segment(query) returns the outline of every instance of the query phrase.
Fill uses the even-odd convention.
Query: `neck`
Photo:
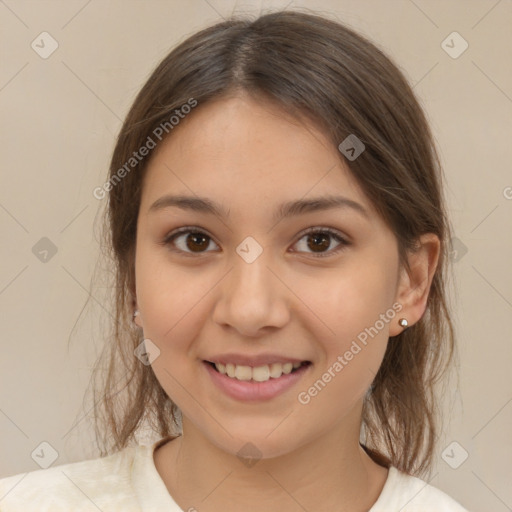
[[[334,429],[314,440],[278,457],[255,460],[251,463],[221,449],[215,445],[183,417],[183,435],[164,445],[154,453],[157,469],[173,498],[183,510],[195,509],[207,512],[241,510],[252,512],[263,510],[279,510],[283,512],[309,510],[368,511],[378,498],[387,477],[387,470],[371,460],[359,443],[359,425],[351,425],[358,428]]]

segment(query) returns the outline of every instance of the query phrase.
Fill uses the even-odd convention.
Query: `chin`
[[[268,459],[273,458],[288,454],[298,447],[296,435],[284,429],[278,434],[276,426],[279,422],[274,422],[272,427],[255,427],[236,430],[226,429],[231,433],[233,437],[223,431],[221,438],[208,436],[211,442],[225,452],[238,457],[243,461],[247,459],[247,464],[250,468],[251,460]]]

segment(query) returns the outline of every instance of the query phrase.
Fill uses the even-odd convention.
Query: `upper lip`
[[[264,353],[256,355],[252,355],[233,353],[225,353],[205,359],[207,362],[226,364],[231,363],[231,364],[255,367],[277,363],[283,364],[289,362],[293,363],[307,361],[306,359],[300,359],[288,356],[270,353]]]

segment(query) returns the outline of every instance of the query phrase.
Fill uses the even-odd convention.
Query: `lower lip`
[[[302,366],[292,373],[284,374],[278,378],[271,378],[267,381],[263,382],[249,381],[241,381],[223,374],[214,369],[210,363],[203,361],[204,364],[213,381],[221,390],[234,399],[245,401],[260,401],[270,399],[284,392],[289,389],[300,380],[303,375],[308,371],[311,364]]]

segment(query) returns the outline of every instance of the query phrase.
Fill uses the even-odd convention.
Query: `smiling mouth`
[[[209,361],[203,361],[212,367],[217,372],[228,377],[241,381],[246,381],[265,382],[271,379],[277,379],[283,376],[297,371],[304,367],[313,364],[309,361],[304,361],[300,363],[276,363],[254,367],[242,365],[214,363]]]

